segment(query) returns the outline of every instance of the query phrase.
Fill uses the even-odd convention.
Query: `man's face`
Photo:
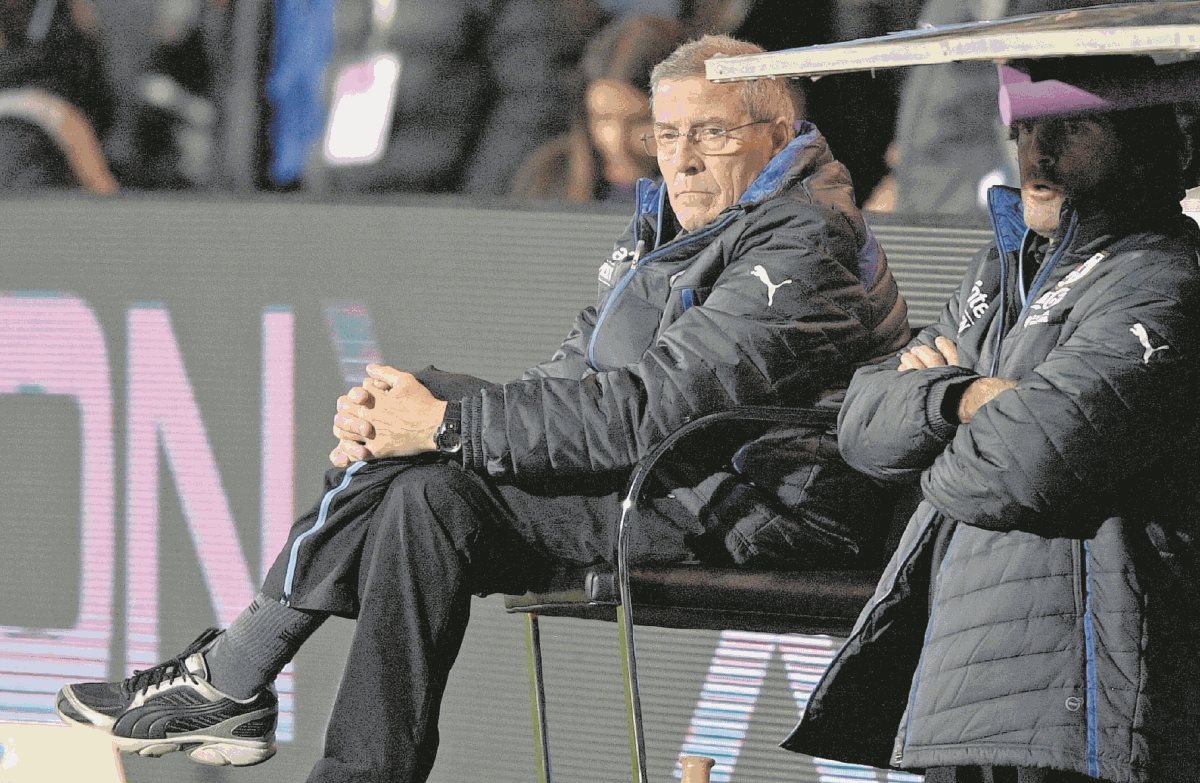
[[[602,159],[606,178],[611,182],[630,185],[639,177],[651,175],[653,170],[652,160],[645,155],[640,139],[642,135],[651,132],[651,121],[648,110],[647,95],[631,85],[613,80],[603,79],[590,82],[585,90],[585,101],[590,135]]]
[[[667,128],[680,134],[678,148],[669,154],[660,148],[657,161],[666,185],[671,205],[681,226],[688,231],[696,230],[710,221],[723,209],[735,203],[774,154],[784,147],[791,137],[783,120],[751,125],[733,131],[728,135],[729,145],[719,154],[706,154],[686,134],[702,128],[731,129],[757,120],[748,115],[742,101],[740,87],[735,84],[715,84],[700,76],[682,79],[659,81],[654,100],[654,127],[656,132]]]
[[[1021,178],[1021,191],[1025,222],[1030,229],[1043,236],[1051,236],[1059,225],[1063,200],[1069,197],[1075,205],[1085,209],[1106,199],[1106,191],[1120,174],[1120,143],[1111,121],[1103,115],[1051,118],[1023,121],[1016,124],[1018,160]]]

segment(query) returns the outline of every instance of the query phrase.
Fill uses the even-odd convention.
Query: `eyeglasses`
[[[703,126],[690,128],[685,135],[672,128],[660,128],[649,134],[644,134],[640,137],[646,153],[651,156],[668,157],[675,155],[679,149],[680,139],[686,135],[688,141],[697,147],[701,153],[716,155],[733,153],[736,149],[736,138],[730,137],[731,132],[755,125],[773,122],[773,120],[757,120],[727,129],[716,126]]]

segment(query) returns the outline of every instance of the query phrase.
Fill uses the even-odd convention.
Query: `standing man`
[[[1194,393],[1200,375],[1200,231],[1181,211],[1186,148],[1171,105],[1045,118],[1015,123],[1021,192],[1000,187],[989,194],[997,241],[979,254],[936,325],[923,330],[894,361],[858,371],[848,391],[839,426],[839,448],[849,464],[882,480],[919,480],[924,497],[876,591],[785,748],[848,761],[926,771],[929,783],[1071,783],[1101,779],[1115,783],[1178,783],[1195,780],[1200,766],[1200,564],[1196,547],[1200,524],[1195,490],[1197,411]],[[1103,74],[1114,81],[1144,78],[1154,65],[1134,58],[1084,58],[1073,61],[1036,61],[1024,67],[1035,81]]]
[[[678,48],[651,74],[654,132],[643,139],[663,175],[663,184],[639,183],[635,219],[599,271],[599,304],[583,311],[558,353],[517,380],[496,385],[430,371],[419,376],[373,366],[368,381],[339,400],[334,426],[339,439],[323,500],[298,522],[254,603],[227,630],[206,632],[176,658],[121,682],[67,685],[57,701],[63,719],[110,732],[121,749],[152,756],[182,749],[198,762],[242,765],[260,762],[274,754],[275,697],[270,683],[329,613],[358,619],[349,658],[327,730],[325,751],[309,781],[425,781],[435,758],[439,702],[467,623],[471,594],[538,588],[555,565],[612,561],[622,485],[639,458],[689,418],[741,404],[807,405],[846,382],[856,366],[903,347],[908,335],[905,308],[877,244],[855,208],[849,176],[812,125],[797,124],[786,82],[713,85],[704,78],[704,61],[712,56],[757,53],[760,48],[724,37],[707,37]],[[792,566],[853,560],[881,532],[864,525],[851,504],[869,500],[869,482],[842,468],[780,467],[769,452],[791,445],[777,434],[741,447],[732,464],[703,455],[664,487],[639,525],[641,559],[787,563]],[[754,475],[751,465],[769,465],[771,476]]]

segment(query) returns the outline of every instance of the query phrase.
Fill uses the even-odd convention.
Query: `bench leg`
[[[530,611],[526,616],[526,641],[527,663],[531,692],[530,698],[534,739],[539,751],[537,758],[537,783],[552,783],[551,760],[547,727],[546,708],[538,615]]]
[[[631,480],[631,489],[623,501],[618,530],[617,564],[619,612],[618,617],[618,627],[623,649],[623,673],[625,681],[625,692],[632,758],[632,783],[648,783],[643,717],[642,714],[636,656],[632,590],[630,576],[628,533],[629,513],[634,507],[644,476],[635,472],[635,478]]]
[[[645,755],[644,726],[641,709],[633,635],[633,626],[630,620],[631,614],[624,603],[617,617],[618,631],[623,650],[622,661],[622,671],[625,687],[625,701],[631,758],[632,783],[647,783],[647,775]]]

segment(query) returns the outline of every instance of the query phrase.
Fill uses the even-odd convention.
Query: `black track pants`
[[[391,782],[422,783],[430,773],[438,743],[437,720],[443,691],[468,623],[471,595],[540,588],[555,564],[584,565],[611,560],[620,503],[620,482],[556,483],[553,492],[498,486],[455,465],[432,461],[381,460],[327,473],[325,495],[313,510],[296,522],[286,547],[268,574],[263,593],[298,607],[358,618],[349,656],[327,730],[324,754],[309,777],[309,783]],[[690,516],[666,497],[640,518],[633,550],[639,560],[677,561],[691,557],[687,541],[698,531]]]

